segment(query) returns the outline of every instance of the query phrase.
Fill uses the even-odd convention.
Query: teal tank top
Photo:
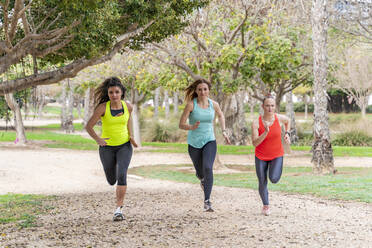
[[[194,125],[198,121],[200,121],[200,124],[197,129],[188,131],[188,135],[187,140],[189,145],[196,148],[201,148],[210,141],[216,140],[215,139],[213,127],[213,121],[215,116],[215,112],[212,101],[208,98],[209,107],[205,109],[201,108],[198,105],[195,97],[193,100],[193,110],[189,116],[189,124]]]

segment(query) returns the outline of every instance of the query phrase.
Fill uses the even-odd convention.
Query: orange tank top
[[[266,137],[255,149],[255,154],[257,158],[264,161],[268,161],[284,155],[284,151],[282,143],[281,133],[281,129],[277,115],[275,115],[275,119],[274,122],[270,128],[268,133]],[[265,130],[265,128],[262,119],[261,115],[259,118],[259,127],[258,131],[260,136]]]

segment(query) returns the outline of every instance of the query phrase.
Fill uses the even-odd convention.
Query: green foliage
[[[15,222],[17,223],[18,227],[23,228],[34,227],[36,224],[37,216],[46,212],[53,208],[45,204],[45,202],[53,197],[40,195],[32,195],[10,194],[6,194],[4,195],[0,195],[0,224],[3,224]]]
[[[342,114],[333,114],[335,115],[330,115],[329,121],[330,125],[336,125],[343,122],[345,123],[346,122],[352,124],[350,123],[354,123],[362,118],[360,114],[346,114],[348,115]]]
[[[294,103],[294,112],[305,112],[305,104],[302,102],[298,102]],[[308,104],[308,111],[309,113],[313,113],[314,109],[314,104]]]
[[[347,132],[337,135],[337,136],[332,142],[333,145],[342,146],[372,146],[372,137],[368,136],[364,131],[360,131],[356,130],[358,131],[351,131]]]
[[[369,105],[366,109],[366,113],[372,113],[372,105]]]
[[[4,97],[2,96],[0,96],[0,119],[7,117],[10,113],[10,109],[9,109]]]
[[[257,73],[257,69],[260,73],[260,77],[270,91],[275,91],[281,80],[289,80],[293,81],[293,88],[294,88],[301,83],[311,83],[311,78],[306,78],[308,72],[306,67],[300,66],[305,63],[304,58],[304,51],[299,47],[298,40],[301,30],[288,27],[287,34],[283,35],[272,33],[269,34],[266,25],[254,28],[255,42],[251,44],[246,51],[247,56],[242,65],[241,71],[244,78],[248,83]],[[305,77],[305,81],[301,78]]]
[[[178,128],[178,124],[174,121],[164,122],[166,121],[151,121],[153,122],[147,124],[146,129],[144,136],[144,141],[157,142],[178,142],[182,137],[182,133],[184,132]]]
[[[372,192],[370,189],[370,185],[372,178],[372,168],[338,168],[339,173],[335,175],[315,176],[311,172],[312,168],[308,167],[284,167],[282,177],[280,183],[276,184],[269,184],[270,190],[292,193],[309,194],[330,199],[336,199],[360,201],[372,203]],[[199,181],[195,176],[194,168],[189,165],[160,165],[148,167],[136,167],[130,169],[130,173],[145,177],[164,180],[170,180],[178,182],[184,182],[197,184]],[[229,174],[214,174],[214,185],[229,187],[249,188],[257,191],[257,175],[256,177],[254,166],[248,166],[232,165],[228,168],[239,170],[241,172]]]

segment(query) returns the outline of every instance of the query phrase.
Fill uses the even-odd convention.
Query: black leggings
[[[268,193],[267,184],[268,183],[267,178],[267,172],[269,169],[269,178],[272,183],[277,183],[280,179],[282,173],[283,163],[283,156],[281,156],[269,161],[263,161],[256,157],[255,158],[256,173],[258,178],[259,186],[259,192],[263,205],[269,205]]]
[[[114,185],[117,180],[117,185],[127,185],[127,172],[132,155],[133,149],[131,143],[128,141],[127,143],[117,146],[99,146],[99,152],[100,158],[104,168],[105,175],[107,180],[110,185]]]
[[[196,171],[196,175],[200,180],[204,178],[204,196],[205,200],[209,200],[211,194],[213,183],[213,165],[215,158],[217,149],[216,140],[207,143],[201,148],[195,148],[188,144],[188,151]]]

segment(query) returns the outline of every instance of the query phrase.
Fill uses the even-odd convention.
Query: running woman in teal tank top
[[[180,120],[179,127],[180,128],[188,131],[188,151],[196,171],[196,175],[200,181],[200,185],[204,192],[204,209],[209,212],[213,212],[210,199],[213,183],[213,164],[215,159],[217,148],[213,125],[216,112],[219,119],[219,123],[222,129],[222,133],[227,143],[231,144],[225,129],[225,121],[223,113],[220,108],[218,103],[208,98],[211,85],[209,82],[203,79],[199,79],[189,86],[186,90],[185,99],[188,101]],[[189,124],[186,123],[189,118]]]
[[[90,136],[96,141],[99,146],[99,152],[101,161],[103,165],[107,181],[111,185],[117,183],[116,192],[116,208],[113,219],[115,221],[119,221],[124,219],[122,212],[123,203],[127,187],[127,172],[133,151],[131,146],[138,147],[132,136],[131,116],[132,108],[131,104],[124,101],[125,89],[118,78],[112,77],[104,81],[95,91],[95,99],[98,104],[92,116],[86,125],[86,129]],[[102,137],[97,135],[93,128],[100,118],[102,122]]]

